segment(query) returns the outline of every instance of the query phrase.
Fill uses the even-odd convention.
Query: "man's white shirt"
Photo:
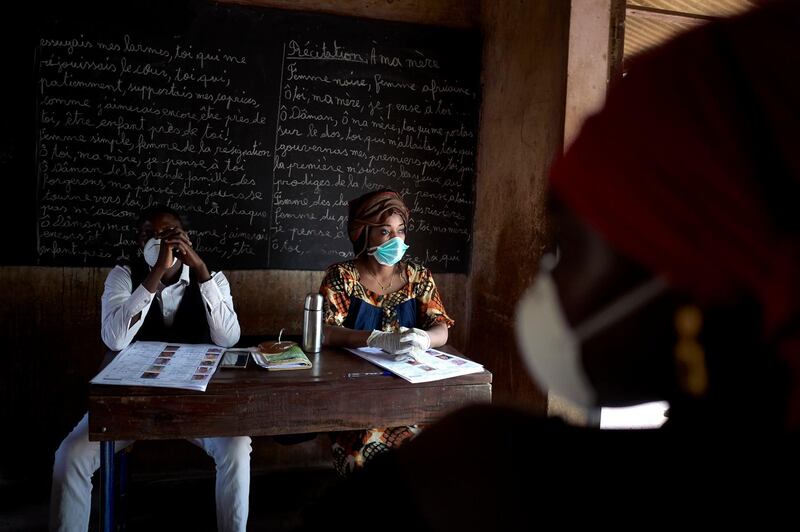
[[[127,266],[117,266],[111,270],[105,282],[105,287],[101,302],[102,307],[101,312],[102,319],[101,334],[103,342],[112,350],[121,350],[128,346],[144,322],[154,299],[158,297],[165,325],[171,326],[178,308],[190,282],[190,268],[184,264],[181,270],[180,277],[173,285],[165,286],[160,281],[156,293],[151,293],[141,284],[133,291],[131,271]],[[228,280],[222,272],[211,272],[211,280],[198,284],[203,301],[212,342],[223,347],[230,347],[238,341],[240,336],[240,328],[234,307]],[[142,315],[131,327],[130,322],[140,311]]]

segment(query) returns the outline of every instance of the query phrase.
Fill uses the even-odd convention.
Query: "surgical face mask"
[[[159,257],[161,240],[155,238],[151,238],[146,242],[143,252],[144,258],[146,262],[151,268],[154,267]],[[174,266],[177,261],[177,257],[173,257],[173,262],[170,267]]]
[[[378,246],[368,250],[368,254],[374,257],[378,263],[387,266],[392,266],[401,260],[409,246],[405,244],[403,240],[399,237],[395,237]]]
[[[615,301],[573,329],[567,320],[561,304],[556,285],[549,273],[556,263],[551,256],[547,256],[533,284],[519,302],[516,314],[516,332],[523,359],[529,372],[542,387],[581,406],[590,407],[597,405],[597,393],[591,384],[584,370],[581,353],[581,345],[599,332],[615,324],[666,290],[667,283],[658,277],[642,285]]]

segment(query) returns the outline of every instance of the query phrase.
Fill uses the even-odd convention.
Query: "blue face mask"
[[[403,240],[399,237],[395,237],[378,246],[370,249],[367,253],[375,258],[378,263],[387,266],[392,266],[401,260],[409,246],[405,244]]]

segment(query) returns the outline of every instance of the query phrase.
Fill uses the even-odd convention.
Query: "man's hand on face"
[[[169,245],[163,240],[162,240],[159,247],[159,254],[156,263],[152,269],[161,272],[162,277],[167,271],[169,271],[173,265],[175,256],[173,252],[173,247]]]
[[[173,227],[164,231],[159,235],[162,240],[162,252],[165,247],[171,250],[179,260],[200,274],[201,282],[208,277],[207,270],[204,262],[192,247],[192,243],[184,229]]]

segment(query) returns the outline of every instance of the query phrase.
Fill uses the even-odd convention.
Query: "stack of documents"
[[[271,371],[303,369],[308,369],[312,367],[312,363],[298,345],[294,345],[279,353],[271,354],[266,354],[261,352],[256,348],[251,351],[251,355],[256,364]]]

